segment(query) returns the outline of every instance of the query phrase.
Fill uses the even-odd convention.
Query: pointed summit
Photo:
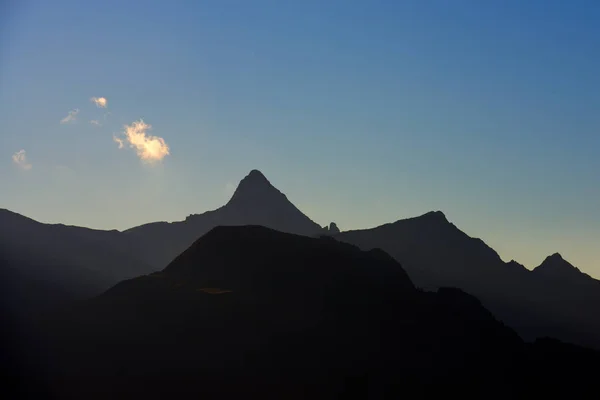
[[[319,232],[321,228],[300,211],[295,205],[291,203],[285,195],[272,185],[261,171],[254,169],[245,177],[241,180],[231,199],[222,209],[222,225],[261,225],[285,232],[309,235]]]
[[[275,188],[269,181],[261,171],[253,169],[248,175],[241,180],[227,205],[243,203],[265,202],[272,202],[278,199],[281,201],[287,201],[285,195]],[[251,206],[256,204],[247,204]]]
[[[157,223],[144,225],[125,231],[147,244],[146,258],[153,260],[155,267],[163,267],[184,251],[199,238],[217,226],[232,226],[255,225],[267,227],[278,231],[308,236],[316,235],[323,229],[299,210],[285,195],[272,185],[261,171],[253,169],[240,181],[233,195],[227,203],[217,209],[199,214],[192,214],[183,221],[168,223]]]
[[[549,256],[548,256],[546,260],[552,260],[566,262],[560,253],[557,252],[553,254]]]
[[[446,226],[450,226],[452,225],[446,217],[444,213],[438,210],[439,211],[430,211],[422,215],[402,220],[398,220],[393,224],[403,224],[408,222],[413,224],[417,224],[421,226],[428,226],[432,227],[437,226],[437,227]]]
[[[439,211],[431,211],[425,214],[418,218],[433,220],[440,222],[448,222],[447,218],[443,212],[438,210]]]
[[[575,267],[563,258],[560,253],[554,253],[546,258],[542,263],[542,264],[535,269],[539,272],[543,270],[551,271],[558,271],[563,269],[570,270],[574,270],[579,271],[579,269]]]
[[[587,274],[583,273],[576,267],[567,261],[558,253],[554,253],[546,258],[540,265],[533,270],[534,273],[553,278],[564,279],[579,279],[585,277],[589,277]]]
[[[268,181],[262,172],[256,169],[252,169],[246,177],[246,179],[261,179],[268,182]]]
[[[243,184],[264,185],[268,186],[272,186],[268,180],[262,172],[256,169],[252,169],[247,176],[240,181],[240,186],[243,182]]]

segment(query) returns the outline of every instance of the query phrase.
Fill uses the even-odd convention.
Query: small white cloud
[[[75,109],[70,111],[69,111],[68,115],[59,122],[62,124],[66,124],[75,121],[79,112],[79,109]]]
[[[113,141],[117,143],[118,143],[118,148],[121,149],[124,147],[124,141],[116,136],[113,135]]]
[[[113,138],[114,141],[119,144],[119,148],[124,148],[124,141],[128,142],[130,148],[134,148],[138,156],[144,161],[150,162],[159,161],[168,155],[170,155],[170,150],[164,139],[160,137],[147,135],[146,132],[152,129],[152,125],[146,124],[141,118],[139,121],[135,121],[129,125],[124,125],[124,139],[121,139],[115,136]]]
[[[93,97],[89,100],[96,104],[97,107],[102,108],[107,108],[107,99],[104,97]]]
[[[101,125],[100,121],[96,120],[90,120],[90,124],[97,126],[101,126],[102,124]]]
[[[12,159],[15,164],[24,170],[28,170],[32,169],[32,165],[27,161],[26,152],[25,150],[21,150],[12,155]]]

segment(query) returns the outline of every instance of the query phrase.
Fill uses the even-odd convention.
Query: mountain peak
[[[250,171],[250,173],[243,178],[238,185],[229,203],[236,203],[240,201],[248,201],[265,200],[274,197],[280,198],[285,196],[270,183],[263,173],[258,170],[254,169]]]
[[[263,225],[280,231],[310,235],[320,232],[321,227],[312,221],[293,205],[284,194],[271,184],[264,174],[257,169],[253,169],[241,180],[229,202],[223,208],[220,224],[229,225]]]
[[[543,261],[541,265],[535,269],[541,268],[545,269],[550,268],[554,269],[559,268],[563,268],[575,270],[579,271],[579,270],[563,258],[561,254],[557,252],[549,256]]]
[[[443,212],[438,210],[439,211],[431,211],[424,214],[420,217],[417,218],[419,218],[424,219],[441,222],[449,222]]]
[[[269,183],[269,182],[265,176],[262,172],[256,169],[254,169],[249,172],[249,174],[243,179],[247,179],[251,180],[256,181],[256,182],[261,181]]]
[[[529,272],[525,267],[525,266],[514,260],[510,260],[506,265],[508,267],[512,270],[514,271]]]
[[[546,258],[540,265],[533,270],[534,272],[548,276],[559,278],[579,277],[586,276],[586,274],[582,273],[579,269],[564,259],[560,253],[554,253]]]
[[[562,261],[566,262],[560,253],[557,252],[553,254],[549,256],[548,256],[546,260],[551,260]]]

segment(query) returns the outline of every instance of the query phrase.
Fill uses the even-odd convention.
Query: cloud
[[[124,125],[124,140],[115,136],[113,138],[114,141],[119,144],[119,148],[123,148],[125,140],[128,143],[130,148],[134,148],[138,156],[144,161],[150,162],[162,160],[165,156],[170,155],[170,150],[164,139],[160,137],[147,135],[146,132],[152,129],[152,125],[146,124],[141,118],[139,121],[135,121],[129,125]]]
[[[107,108],[107,99],[104,97],[93,97],[89,100],[96,104],[97,107],[102,108]]]
[[[102,124],[101,125],[100,121],[96,120],[90,120],[90,124],[97,126],[101,126]]]
[[[76,117],[79,112],[79,109],[75,109],[70,111],[69,111],[68,115],[59,122],[62,124],[66,124],[72,122],[76,120]]]
[[[28,170],[32,169],[32,165],[27,161],[26,152],[25,150],[21,150],[12,155],[12,159],[15,164],[24,170]]]
[[[118,142],[118,148],[121,149],[124,147],[124,141],[116,136],[113,136],[113,142],[114,140],[117,144]]]

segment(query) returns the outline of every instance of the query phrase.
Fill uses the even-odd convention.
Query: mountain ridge
[[[402,219],[370,229],[340,231],[334,223],[321,227],[304,214],[258,170],[253,170],[244,177],[227,203],[214,210],[188,216],[184,221],[150,223],[124,231],[94,231],[56,225],[34,225],[44,232],[52,232],[47,241],[63,249],[62,238],[72,237],[93,252],[100,251],[100,259],[109,253],[121,252],[142,268],[134,270],[141,275],[161,270],[189,248],[197,240],[217,226],[262,225],[279,231],[315,237],[327,236],[357,246],[362,250],[386,253],[401,263],[416,286],[428,290],[436,290],[440,287],[456,287],[476,296],[498,317],[530,339],[549,333],[564,340],[590,345],[595,343],[589,332],[600,332],[600,318],[592,313],[586,302],[597,300],[600,308],[600,282],[581,272],[566,261],[570,279],[559,279],[539,268],[532,272],[515,261],[504,262],[496,251],[480,239],[469,236],[448,219],[442,211],[432,211],[412,218]],[[78,268],[97,270],[112,268],[122,280],[127,277],[119,268],[127,266],[114,261],[103,265],[96,260],[83,258]],[[12,232],[7,231],[0,246],[10,243]],[[25,243],[25,237],[38,235],[33,231],[22,237]],[[103,280],[99,285],[107,289],[108,282]]]
[[[41,360],[42,369],[61,398],[113,398],[116,393],[142,393],[146,396],[169,397],[183,392],[205,398],[237,398],[250,392],[261,398],[303,398],[382,398],[384,394],[397,396],[415,389],[424,395],[456,393],[487,397],[504,398],[569,388],[572,395],[585,392],[592,384],[573,386],[576,378],[592,376],[580,363],[585,360],[598,361],[598,354],[588,350],[579,351],[550,340],[526,344],[513,330],[495,318],[477,298],[457,288],[441,288],[431,293],[416,288],[398,261],[379,249],[366,251],[328,236],[318,238],[280,232],[263,226],[219,226],[202,236],[163,270],[120,283],[103,294],[73,308],[47,317],[42,345],[47,356]],[[37,367],[40,363],[39,356],[31,355]],[[544,380],[560,375],[562,379]]]
[[[10,214],[24,218],[36,223],[48,226],[53,226],[69,228],[80,228],[95,232],[134,233],[143,228],[152,228],[175,225],[185,222],[193,221],[199,218],[212,216],[214,213],[223,209],[230,203],[239,197],[240,185],[249,181],[254,182],[267,187],[287,201],[289,201],[286,195],[275,187],[271,183],[261,171],[257,169],[252,169],[240,182],[230,199],[223,205],[213,210],[209,210],[199,213],[194,213],[190,214],[182,220],[170,221],[155,221],[146,223],[122,230],[114,229],[100,229],[69,224],[55,223],[44,223],[8,209],[0,208],[0,218],[3,214]],[[415,217],[403,218],[371,228],[360,228],[347,230],[335,233],[346,233],[381,228],[406,221],[420,219],[440,222],[441,223],[446,222],[455,227],[457,226],[449,220],[444,212],[440,210],[432,210]],[[509,260],[506,264],[521,266],[529,271],[533,271],[537,269],[542,265],[527,267],[515,260]],[[313,222],[315,230],[312,234],[318,234],[328,227],[323,228],[319,225]],[[595,280],[599,279],[582,271],[578,268],[569,263],[574,268],[582,274],[587,276]],[[486,246],[495,251],[480,238],[468,236],[471,238],[480,241]],[[561,254],[557,252],[546,258]],[[312,222],[310,218],[306,218]]]
[[[86,393],[98,387],[90,377],[102,376],[103,388],[130,387],[132,381],[121,377],[118,372],[125,367],[155,382],[185,382],[187,389],[191,383],[201,381],[200,390],[211,384],[206,374],[210,371],[226,376],[229,388],[242,375],[263,383],[285,382],[292,388],[301,388],[308,382],[318,382],[320,387],[336,387],[348,378],[368,374],[394,386],[398,378],[386,379],[398,373],[407,384],[428,380],[422,369],[438,371],[440,384],[458,371],[477,371],[472,367],[482,362],[490,365],[510,362],[510,354],[520,352],[523,344],[516,334],[500,323],[473,297],[457,289],[442,290],[438,293],[419,292],[397,261],[379,251],[362,251],[356,246],[327,237],[317,238],[281,232],[261,226],[222,226],[211,229],[161,271],[120,283],[103,294],[57,317],[61,325],[51,315],[48,351],[51,371],[64,371],[60,378],[91,383],[77,386]],[[74,398],[88,398],[80,393]]]
[[[39,313],[96,295],[122,280],[150,272],[151,266],[135,255],[137,245],[118,231],[105,231],[60,224],[46,224],[8,210],[0,210],[0,298],[0,307],[2,312],[24,324]]]
[[[188,215],[185,220],[167,223],[162,222],[146,224],[128,229],[124,233],[150,244],[148,258],[152,259],[156,270],[164,267],[178,255],[185,250],[197,239],[215,227],[221,225],[229,226],[236,225],[261,225],[284,232],[300,234],[308,236],[317,235],[324,231],[323,227],[313,221],[299,210],[283,193],[273,186],[261,171],[255,169],[250,171],[239,183],[232,196],[226,204],[216,209],[199,214]]]
[[[499,318],[514,328],[528,340],[532,340],[539,336],[550,335],[566,341],[600,348],[600,316],[593,311],[600,307],[600,281],[582,273],[560,257],[563,275],[568,275],[568,279],[557,279],[556,274],[544,273],[545,267],[531,271],[515,261],[504,262],[497,253],[480,239],[470,237],[438,214],[428,213],[421,216],[395,222],[370,229],[347,231],[335,236],[339,240],[358,245],[362,249],[378,247],[389,253],[402,264],[417,286],[432,290],[442,286],[458,287],[477,297]],[[559,260],[558,256],[550,256],[549,260]]]

